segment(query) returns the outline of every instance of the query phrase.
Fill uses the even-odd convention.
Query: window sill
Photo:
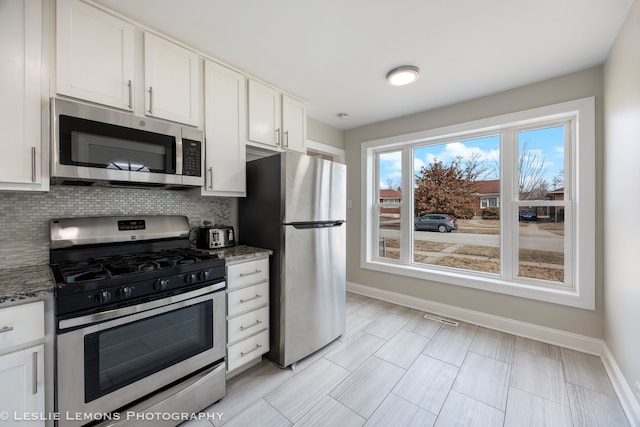
[[[447,271],[425,268],[411,265],[395,264],[379,261],[362,261],[361,268],[390,274],[404,276],[442,284],[459,286],[524,298],[556,304],[591,310],[595,309],[594,295],[580,295],[579,291],[574,289],[555,287],[544,287],[502,280],[496,277],[484,277],[460,273],[453,271]]]

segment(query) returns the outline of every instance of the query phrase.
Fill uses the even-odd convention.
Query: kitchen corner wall
[[[605,313],[605,340],[620,369],[625,377],[631,390],[635,390],[640,379],[640,343],[638,329],[640,322],[640,286],[638,278],[638,238],[640,234],[640,223],[634,219],[640,208],[640,195],[635,184],[640,183],[640,169],[638,163],[640,156],[640,58],[640,2],[636,1],[631,8],[606,61],[604,82],[605,96],[605,122],[606,126],[605,143],[604,227]],[[640,404],[640,396],[637,392],[635,398]]]
[[[352,202],[352,208],[347,211],[347,277],[348,282],[448,305],[600,339],[604,338],[603,239],[603,114],[603,72],[602,65],[585,70],[507,91],[428,111],[346,131],[345,141],[348,172],[347,185],[347,196]],[[586,97],[596,96],[596,161],[595,170],[586,172],[596,175],[596,257],[595,262],[596,310],[586,310],[458,286],[377,272],[361,268],[360,261],[361,225],[361,144],[367,141],[441,127]],[[618,217],[631,214],[635,210],[623,210],[611,219],[616,227]],[[622,234],[629,236],[627,221],[622,220],[624,224]],[[632,179],[624,181],[628,192],[630,184],[638,181]]]
[[[187,191],[153,190],[92,187],[52,186],[49,193],[0,192],[0,269],[45,264],[49,264],[49,219],[56,218],[113,215],[184,215],[188,217],[192,228],[206,221],[236,225],[235,200],[227,198],[200,197]]]

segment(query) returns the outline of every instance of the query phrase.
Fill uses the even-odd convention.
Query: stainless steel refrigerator
[[[270,259],[270,350],[266,357],[284,367],[293,364],[328,344],[343,334],[345,327],[346,279],[346,165],[290,152],[285,152],[274,156],[259,159],[247,163],[247,197],[239,200],[239,239],[241,243],[270,249],[274,252]]]

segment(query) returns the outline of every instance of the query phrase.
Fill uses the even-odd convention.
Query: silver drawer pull
[[[248,302],[261,298],[262,296],[261,294],[257,294],[253,297],[248,299],[240,299],[240,303],[244,303]]]
[[[243,331],[247,330],[256,326],[260,325],[263,322],[260,320],[256,320],[256,322],[255,323],[245,327],[246,326],[240,326],[240,330]]]
[[[37,375],[38,377],[38,352],[33,352],[32,355],[32,394],[34,395],[38,393],[38,380]]]
[[[248,273],[240,273],[240,277],[245,277],[262,273],[262,270],[255,270],[254,272]]]
[[[0,333],[10,332],[10,331],[14,330],[14,328],[10,326],[7,326],[0,328]]]
[[[260,349],[261,347],[262,349],[262,345],[258,344],[253,349],[247,352],[242,352],[241,351],[240,356],[243,357]]]

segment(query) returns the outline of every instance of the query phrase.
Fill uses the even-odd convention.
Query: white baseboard
[[[379,289],[347,281],[347,291],[392,303],[449,318],[547,343],[599,356],[602,360],[623,408],[632,426],[640,426],[640,406],[607,346],[603,340],[524,322],[445,304],[435,302],[398,293]]]
[[[604,353],[601,358],[620,402],[632,426],[636,427],[640,426],[640,405],[637,400],[632,389],[626,381],[618,365],[605,342],[604,349]]]

